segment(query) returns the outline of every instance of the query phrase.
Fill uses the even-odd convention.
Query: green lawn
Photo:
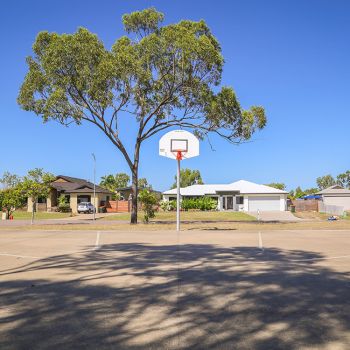
[[[185,212],[181,212],[181,220],[184,221],[255,221],[256,218],[245,213],[241,212],[212,212],[200,211],[196,212],[188,211],[189,212],[183,211]],[[150,221],[176,221],[176,212],[157,212],[155,218]],[[130,213],[121,213],[115,215],[106,217],[105,220],[130,220]],[[139,219],[142,220],[143,216],[143,212],[139,212]]]
[[[48,212],[38,212],[36,213],[35,214],[35,219],[53,219],[66,218],[71,216],[71,214],[69,213]],[[13,214],[15,220],[30,220],[31,218],[32,213],[23,211],[15,211]]]

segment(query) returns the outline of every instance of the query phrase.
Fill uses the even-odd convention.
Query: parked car
[[[94,205],[90,202],[80,202],[82,203],[78,204],[77,210],[79,214],[82,213],[92,213],[96,210],[95,209]]]

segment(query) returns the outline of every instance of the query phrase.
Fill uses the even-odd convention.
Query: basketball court
[[[350,231],[297,231],[239,232],[234,230],[170,231],[139,232],[105,231],[12,231],[0,230],[0,349],[253,349],[348,349],[350,342]]]

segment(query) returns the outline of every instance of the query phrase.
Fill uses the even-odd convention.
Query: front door
[[[228,196],[227,198],[226,196],[226,209],[229,210],[233,210],[233,198],[232,196]]]

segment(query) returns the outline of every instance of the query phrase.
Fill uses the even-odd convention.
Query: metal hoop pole
[[[180,231],[180,159],[177,159],[177,166],[178,164],[177,171],[177,231]]]

